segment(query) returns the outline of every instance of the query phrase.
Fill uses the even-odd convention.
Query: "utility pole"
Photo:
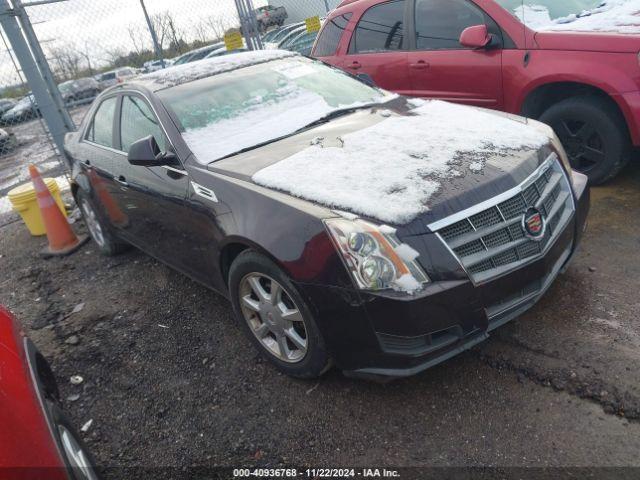
[[[163,53],[162,48],[159,44],[156,33],[148,13],[145,5],[144,0],[140,0],[140,2],[147,24],[153,43],[156,56],[161,62],[161,66],[164,70],[165,64],[163,57]]]

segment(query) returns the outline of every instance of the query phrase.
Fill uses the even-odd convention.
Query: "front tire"
[[[309,307],[286,274],[265,256],[251,250],[246,250],[235,259],[231,266],[229,276],[229,290],[235,316],[250,339],[265,357],[282,372],[290,376],[300,378],[315,378],[320,376],[330,368],[330,359],[323,339]]]
[[[615,177],[628,162],[630,157],[631,145],[625,122],[618,110],[607,99],[591,96],[580,96],[564,100],[552,106],[542,114],[539,120],[551,126],[559,137],[569,157],[572,168],[588,176],[590,185],[601,184]]]
[[[102,254],[106,256],[114,256],[126,250],[128,245],[117,240],[111,231],[110,228],[100,214],[94,203],[90,198],[89,195],[82,190],[79,190],[77,196],[77,203],[83,216],[85,223],[94,242]]]

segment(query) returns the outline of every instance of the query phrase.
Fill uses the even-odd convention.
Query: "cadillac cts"
[[[242,53],[188,64],[153,73],[102,92],[77,132],[67,136],[66,150],[73,162],[72,189],[93,238],[104,254],[114,254],[130,243],[229,298],[238,321],[256,347],[281,371],[300,378],[322,375],[333,363],[348,375],[397,377],[412,375],[449,358],[487,338],[489,332],[524,312],[539,299],[574,254],[583,231],[590,201],[585,176],[570,170],[566,155],[549,127],[520,117],[442,102],[408,99],[372,87],[332,67],[282,51]]]

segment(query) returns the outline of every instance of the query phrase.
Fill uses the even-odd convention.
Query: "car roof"
[[[201,60],[176,66],[166,69],[142,75],[121,85],[138,85],[153,92],[162,90],[220,74],[284,58],[299,57],[298,53],[282,50],[256,50],[229,54]]]

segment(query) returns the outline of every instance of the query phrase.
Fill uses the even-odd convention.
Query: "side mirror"
[[[461,34],[459,42],[462,46],[476,49],[485,48],[489,46],[492,40],[492,37],[489,33],[486,25],[477,25],[466,28]]]
[[[147,167],[169,165],[167,166],[175,165],[177,161],[175,154],[169,152],[165,154],[161,152],[157,142],[153,136],[150,135],[133,143],[130,148],[128,154],[128,160],[131,165],[142,166]]]

